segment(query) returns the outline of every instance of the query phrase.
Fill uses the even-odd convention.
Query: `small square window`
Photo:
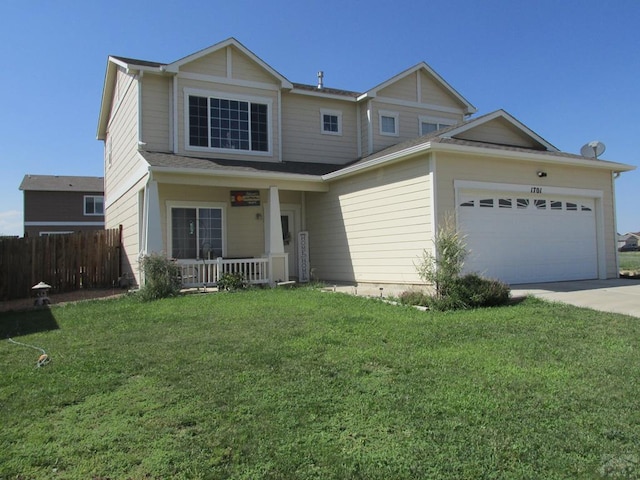
[[[395,112],[381,111],[379,112],[380,130],[380,134],[390,136],[398,136],[398,124],[399,114]]]
[[[562,210],[562,202],[560,201],[552,201],[551,200],[550,205],[551,210]]]
[[[488,199],[480,199],[479,202],[479,206],[482,207],[486,207],[493,208],[494,204],[494,199],[492,198]]]
[[[537,209],[541,209],[545,210],[546,208],[547,201],[544,199],[535,199],[534,202],[534,204]]]
[[[321,134],[336,135],[342,135],[342,112],[338,111],[328,110],[322,109],[320,113],[321,129]]]
[[[498,202],[499,208],[512,208],[512,199],[508,198],[500,198]]]
[[[567,201],[566,206],[567,211],[577,211],[577,205],[576,203],[568,202]]]

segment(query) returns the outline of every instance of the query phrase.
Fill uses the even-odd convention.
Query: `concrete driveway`
[[[607,280],[590,280],[548,283],[515,285],[511,286],[512,297],[531,295],[547,300],[561,302],[602,311],[619,313],[633,316],[640,317],[640,280],[630,279],[609,279]]]

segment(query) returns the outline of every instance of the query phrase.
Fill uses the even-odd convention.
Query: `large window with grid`
[[[222,98],[215,96],[187,94],[187,127],[188,143],[189,147],[257,152],[269,152],[269,101]]]
[[[211,259],[223,256],[223,215],[222,208],[186,207],[171,207],[171,254],[174,259]]]

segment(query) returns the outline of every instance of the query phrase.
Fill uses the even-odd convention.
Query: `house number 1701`
[[[542,188],[540,187],[531,187],[531,193],[538,193],[538,194],[542,193]]]

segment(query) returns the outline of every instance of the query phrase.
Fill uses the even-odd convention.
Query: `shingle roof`
[[[345,165],[296,162],[268,162],[235,160],[213,159],[193,157],[189,157],[167,153],[142,151],[141,154],[152,167],[207,170],[223,172],[243,172],[247,173],[270,172],[289,174],[320,176],[339,169]]]
[[[361,93],[352,91],[338,89],[325,87],[317,88],[317,86],[297,83],[293,83],[293,87],[297,89],[309,91],[313,91],[321,93],[337,95],[346,96],[353,98],[356,98],[361,95]]]
[[[128,64],[150,67],[159,67],[167,64],[156,62],[143,60],[135,59],[127,57],[117,56],[112,55],[111,57],[118,60]]]
[[[88,192],[104,192],[104,177],[72,176],[62,176],[36,175],[26,174],[19,188],[20,190],[45,191],[65,191]]]

